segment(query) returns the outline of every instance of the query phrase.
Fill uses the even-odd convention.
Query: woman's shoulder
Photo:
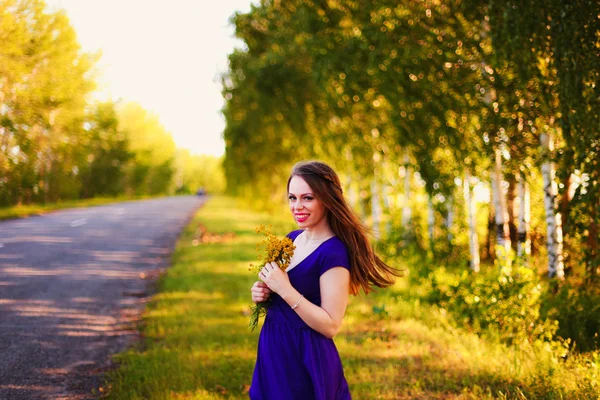
[[[324,242],[320,249],[320,257],[322,266],[321,270],[321,274],[332,267],[341,266],[350,269],[350,264],[348,248],[340,238],[335,236]]]
[[[337,236],[333,236],[325,242],[323,247],[328,251],[326,252],[347,253],[348,249],[345,243]]]
[[[345,248],[347,247],[345,243],[337,236],[332,236],[328,242],[329,244],[335,247],[340,247]]]

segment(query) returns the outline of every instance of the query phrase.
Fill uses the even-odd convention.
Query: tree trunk
[[[380,239],[381,235],[380,231],[381,213],[380,199],[379,197],[377,181],[374,178],[371,182],[371,199],[372,219],[373,233],[376,239]]]
[[[392,230],[392,224],[390,212],[389,190],[389,186],[384,182],[381,187],[383,202],[383,213],[385,221],[385,231],[388,235]]]
[[[494,242],[494,238],[496,234],[495,223],[495,211],[491,200],[488,207],[487,233],[487,237],[486,240],[484,258],[487,260],[491,261],[495,260]]]
[[[598,224],[598,207],[600,202],[596,196],[596,201],[590,202],[589,231],[587,240],[588,252],[586,259],[589,280],[593,281],[597,280],[600,268],[599,236],[600,234]]]
[[[554,166],[551,160],[551,153],[553,150],[553,143],[551,135],[543,132],[540,139],[541,141],[541,152],[544,159],[541,169],[543,178],[544,192],[544,200],[547,228],[548,269],[548,274],[550,278],[564,279],[564,268],[562,252],[562,239],[561,214],[555,212],[555,201],[557,190],[557,186],[554,177]]]
[[[511,248],[508,224],[508,215],[506,203],[502,188],[502,175],[501,170],[502,164],[500,151],[496,148],[495,155],[495,161],[491,179],[492,187],[492,193],[495,211],[496,237],[496,257],[501,260],[507,256]]]
[[[557,206],[561,216],[563,240],[563,264],[565,264],[565,276],[569,275],[569,255],[579,251],[579,249],[570,248],[568,238],[570,231],[570,215],[571,201],[573,198],[576,186],[573,181],[573,173],[565,175],[563,182],[563,192],[559,199],[557,199]],[[566,151],[563,155],[564,159],[571,159],[573,156],[571,151]]]
[[[519,174],[518,189],[518,195],[520,200],[519,209],[518,240],[518,244],[517,253],[518,257],[526,259],[531,253],[531,242],[529,238],[530,214],[530,196],[528,184],[523,173]]]
[[[567,174],[563,182],[564,187],[562,195],[560,201],[560,207],[559,207],[562,219],[563,241],[569,233],[569,223],[570,203],[574,195],[574,187],[572,179],[572,174]]]
[[[410,228],[411,216],[411,207],[409,202],[410,194],[410,162],[408,150],[406,150],[404,154],[404,196],[402,218],[402,226],[406,229],[407,233]]]
[[[447,200],[447,212],[445,221],[445,225],[447,234],[447,239],[450,244],[453,240],[452,229],[454,217],[454,210],[453,199],[454,198],[450,197]]]
[[[471,258],[470,259],[470,266],[473,271],[479,272],[480,268],[479,247],[478,238],[476,230],[475,205],[474,197],[472,194],[470,182],[470,173],[467,169],[465,173],[464,186],[465,206],[466,205],[469,228],[469,246]]]
[[[428,215],[427,222],[428,228],[429,248],[433,255],[434,252],[434,242],[435,238],[434,237],[435,217],[435,213],[431,196],[429,196],[427,205]]]
[[[518,217],[518,212],[515,211],[515,200],[517,196],[516,191],[517,191],[515,179],[514,175],[512,175],[506,180],[508,183],[508,188],[506,196],[506,200],[508,216],[508,227],[510,243],[513,250],[517,251],[518,237],[517,225],[519,216]]]

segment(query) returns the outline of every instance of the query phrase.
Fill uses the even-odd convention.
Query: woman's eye
[[[291,200],[295,200],[295,197],[293,196],[289,196],[288,199]]]
[[[306,197],[303,199],[308,200],[309,200],[309,201],[314,199],[311,197]]]

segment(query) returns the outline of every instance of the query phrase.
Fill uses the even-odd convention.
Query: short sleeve
[[[327,249],[323,255],[320,271],[320,275],[322,275],[329,270],[336,267],[342,267],[350,271],[350,262],[347,249],[342,243],[335,243],[339,245],[337,245]]]

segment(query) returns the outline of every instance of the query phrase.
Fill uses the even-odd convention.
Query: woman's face
[[[293,176],[290,181],[289,186],[289,191],[288,196],[290,209],[297,223],[300,228],[314,228],[327,223],[326,218],[326,207],[316,197],[313,191],[306,181],[301,177],[297,176]]]

